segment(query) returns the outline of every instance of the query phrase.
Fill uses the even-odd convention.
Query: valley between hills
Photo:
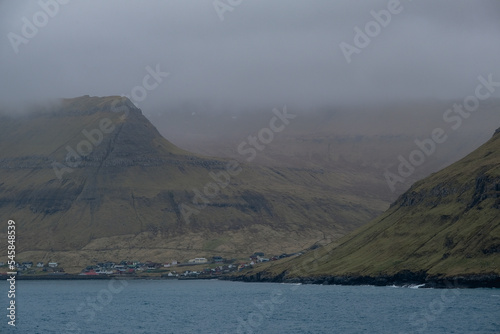
[[[161,262],[219,255],[229,258],[244,258],[256,251],[275,254],[290,253],[315,245],[326,244],[346,234],[386,209],[389,202],[377,198],[376,185],[367,174],[351,170],[335,171],[312,167],[271,167],[241,163],[187,152],[168,142],[128,99],[117,97],[83,97],[64,100],[24,116],[3,116],[0,125],[0,159],[0,215],[17,222],[17,261],[59,261],[67,272],[74,272],[95,261],[133,259]],[[205,192],[204,187],[215,183],[214,176],[226,183],[223,173],[229,164],[240,171],[208,202],[195,200],[198,192]],[[351,182],[355,174],[364,187],[360,190]],[[89,137],[99,128],[103,136]],[[83,156],[76,156],[77,150],[89,152]],[[93,140],[99,145],[82,145]]]
[[[77,273],[84,267],[97,262],[130,260],[151,261],[161,263],[216,256],[248,262],[248,256],[256,252],[274,255],[301,252],[305,255],[259,264],[232,277],[245,280],[302,281],[308,276],[324,283],[330,277],[388,277],[403,272],[418,276],[498,275],[500,242],[498,193],[499,135],[460,161],[414,184],[401,184],[395,193],[389,191],[383,172],[398,162],[390,152],[406,152],[414,148],[414,134],[378,134],[375,129],[359,129],[365,136],[341,134],[347,119],[324,111],[309,115],[301,114],[308,126],[301,128],[293,123],[250,163],[210,138],[210,134],[200,131],[201,143],[197,148],[189,137],[158,121],[161,129],[190,150],[182,149],[165,139],[151,122],[127,98],[83,96],[46,105],[24,115],[0,115],[0,216],[16,221],[16,261],[57,262],[69,273]],[[470,152],[482,128],[472,128],[463,132],[459,141],[446,143],[462,150],[447,150],[448,155],[437,154],[411,178],[422,178],[463,156],[465,141]],[[239,146],[235,132],[246,133],[242,129],[227,127],[233,149]],[[273,114],[258,115],[254,132],[266,125]],[[0,234],[0,247],[6,248],[7,234]],[[330,127],[342,122],[335,131]]]
[[[387,211],[369,223],[344,237],[295,259],[285,259],[280,263],[266,264],[250,269],[242,274],[236,274],[234,279],[250,281],[301,282],[323,284],[365,284],[386,285],[423,284],[441,287],[500,287],[500,128],[490,140],[472,153],[448,167],[416,183],[396,200]]]

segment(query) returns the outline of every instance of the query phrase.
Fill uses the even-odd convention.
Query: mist
[[[215,9],[214,1],[84,1],[5,1],[0,4],[0,74],[0,105],[7,109],[18,110],[28,102],[51,98],[66,98],[87,95],[95,96],[126,95],[149,117],[190,105],[216,112],[222,110],[252,111],[287,105],[306,110],[327,106],[350,105],[369,106],[377,102],[462,99],[474,92],[478,76],[492,74],[496,81],[500,81],[499,53],[500,5],[497,1],[401,1],[397,14],[392,14],[362,48],[356,46],[356,27],[364,31],[367,24],[388,10],[389,1],[354,2],[350,1],[242,1],[237,5]],[[342,42],[356,47],[358,51],[346,57]],[[163,73],[160,83],[151,76],[151,71]]]

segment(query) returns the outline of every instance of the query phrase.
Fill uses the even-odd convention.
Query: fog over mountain
[[[0,0],[0,222],[0,306],[5,311],[0,329],[18,325],[18,333],[174,333],[331,333],[333,328],[342,333],[500,333],[500,293],[487,288],[500,288],[500,0]],[[284,283],[244,286],[221,280]],[[364,285],[355,289],[337,285]]]
[[[126,95],[158,129],[163,136],[182,148],[206,155],[244,159],[237,149],[241,142],[267,125],[273,109],[285,106],[299,117],[260,152],[254,162],[273,165],[346,168],[346,164],[356,169],[369,165],[383,182],[384,170],[397,167],[399,155],[407,158],[415,147],[414,141],[427,139],[435,128],[446,128],[451,138],[439,147],[393,197],[416,180],[449,164],[475,149],[498,127],[498,109],[500,93],[500,45],[497,41],[500,31],[500,4],[496,1],[372,1],[368,3],[345,1],[231,1],[221,0],[197,2],[80,1],[44,0],[0,3],[0,75],[0,113],[19,115],[53,109],[57,98],[69,98],[86,95],[97,96]],[[488,96],[479,101],[472,114],[448,114],[448,122],[444,121],[447,111],[475,96],[479,93]],[[450,125],[459,121],[459,131],[450,131]]]
[[[494,79],[500,82],[499,61],[500,3],[496,1],[403,1],[393,8],[390,1],[353,2],[349,1],[233,1],[230,6],[227,1],[91,1],[44,0],[40,1],[4,1],[0,3],[0,74],[0,104],[13,108],[17,103],[47,98],[74,97],[88,94],[98,96],[132,94],[135,87],[143,85],[145,76],[152,71],[165,74],[145,83],[151,90],[136,90],[134,103],[143,109],[146,115],[166,113],[169,109],[187,102],[200,104],[207,110],[250,110],[292,105],[305,109],[342,104],[370,105],[378,101],[429,99],[462,99],[474,92],[478,76],[492,74]],[[369,29],[364,41],[356,31],[356,27],[365,32]],[[349,57],[345,56],[345,44],[352,46]]]

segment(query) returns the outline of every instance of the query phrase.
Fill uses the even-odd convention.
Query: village
[[[197,279],[215,278],[228,273],[241,271],[258,263],[273,261],[289,257],[302,255],[302,253],[282,254],[278,256],[266,257],[263,252],[256,252],[249,256],[247,261],[234,259],[226,259],[220,256],[214,256],[209,259],[202,257],[198,257],[182,262],[175,260],[169,262],[161,263],[149,261],[135,261],[125,260],[118,262],[105,261],[97,262],[82,269],[78,275],[82,278],[93,278],[110,276],[115,277],[132,278],[151,277],[169,279]],[[37,262],[36,265],[31,261],[20,262],[16,262],[15,267],[19,276],[29,276],[68,275],[61,264],[57,262]],[[0,267],[7,267],[6,263],[0,261]],[[7,273],[0,272],[0,276]]]

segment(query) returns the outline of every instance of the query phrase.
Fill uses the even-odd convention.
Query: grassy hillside
[[[286,272],[286,277],[355,276],[369,276],[373,277],[391,275],[406,271],[441,277],[478,274],[489,274],[500,275],[500,132],[498,129],[491,140],[463,159],[423,180],[416,183],[392,205],[390,209],[371,222],[339,240],[297,258],[285,260],[280,263],[269,263],[255,269],[246,275],[253,275],[259,273],[264,277],[272,277]]]
[[[180,149],[162,137],[146,118],[128,100],[117,97],[98,98],[87,96],[64,100],[59,104],[29,115],[11,117],[3,116],[0,125],[0,216],[17,221],[18,261],[59,261],[66,269],[72,266],[76,268],[95,259],[119,261],[125,259],[168,261],[174,258],[181,261],[197,256],[245,257],[256,251],[277,254],[296,251],[316,243],[325,244],[346,234],[383,211],[389,204],[375,196],[375,185],[367,175],[352,170],[326,171],[319,168],[272,168],[240,164],[240,174],[231,177],[227,186],[206,202],[197,198],[198,208],[194,203],[196,189],[206,193],[205,186],[215,182],[212,176],[226,171],[229,160],[200,156]],[[181,206],[186,205],[195,211],[186,221]],[[71,150],[84,152],[80,160],[68,155]],[[354,178],[364,183],[363,189],[352,185]],[[0,247],[7,241],[5,234],[0,234]],[[95,129],[101,130],[102,138],[96,134]]]

